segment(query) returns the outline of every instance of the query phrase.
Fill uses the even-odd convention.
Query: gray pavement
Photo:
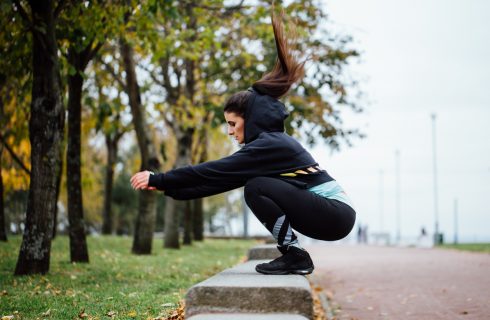
[[[337,319],[431,319],[490,319],[490,254],[466,252],[453,250],[340,245],[332,244],[314,244],[306,247],[313,259],[316,267],[314,275],[320,285],[332,299],[331,305]]]

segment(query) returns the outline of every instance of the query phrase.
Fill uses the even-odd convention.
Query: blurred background
[[[267,231],[244,205],[241,189],[196,201],[176,202],[156,191],[150,194],[133,191],[128,179],[142,169],[160,172],[225,156],[239,149],[227,135],[222,110],[226,98],[256,81],[275,63],[275,50],[270,22],[271,5],[269,1],[149,1],[53,2],[51,24],[38,23],[31,18],[35,9],[25,1],[1,2],[0,117],[3,237],[24,233],[30,187],[32,139],[37,134],[29,129],[29,123],[41,117],[35,106],[36,79],[53,79],[53,74],[42,70],[38,42],[52,47],[50,62],[55,60],[59,81],[57,109],[64,117],[59,148],[61,170],[56,175],[56,212],[48,213],[54,218],[53,235],[68,233],[80,221],[84,235],[113,234],[134,236],[136,248],[139,235],[148,233],[165,237],[166,247],[179,247],[179,241],[188,244],[205,236],[268,236]],[[343,187],[356,206],[358,220],[352,233],[341,242],[432,246],[434,239],[439,242],[489,242],[490,140],[490,99],[487,82],[490,78],[490,2],[482,0],[442,1],[333,0],[329,1],[276,1],[276,11],[284,7],[286,28],[297,27],[296,53],[308,59],[306,78],[283,100],[291,113],[286,131],[300,140],[319,162]],[[55,44],[38,40],[52,31]]]

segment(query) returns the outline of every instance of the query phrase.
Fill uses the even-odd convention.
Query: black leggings
[[[306,189],[301,189],[289,183],[279,179],[267,177],[258,177],[249,180],[246,184],[244,192],[246,203],[256,216],[273,235],[281,246],[297,242],[296,237],[292,231],[291,227],[306,236],[316,239],[328,241],[338,240],[347,236],[354,226],[356,213],[349,205],[337,200],[324,198]]]

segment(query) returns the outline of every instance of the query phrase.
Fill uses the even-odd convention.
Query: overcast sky
[[[454,201],[458,201],[459,239],[465,241],[490,241],[490,1],[482,0],[410,0],[323,0],[330,19],[340,31],[354,36],[356,48],[363,52],[361,62],[352,66],[350,72],[365,80],[362,87],[370,103],[363,114],[344,113],[345,126],[359,127],[367,135],[366,139],[354,141],[354,147],[332,155],[323,147],[316,147],[311,153],[344,188],[355,203],[359,222],[368,225],[370,232],[385,231],[396,234],[396,199],[395,150],[400,149],[400,204],[402,237],[415,237],[423,225],[431,234],[434,230],[434,188],[431,113],[436,113],[436,142],[439,225],[447,240],[452,241],[454,232]]]

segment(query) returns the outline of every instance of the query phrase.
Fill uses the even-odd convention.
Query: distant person
[[[420,235],[419,236],[417,240],[418,240],[418,247],[427,248],[432,247],[433,245],[429,236],[425,228],[426,227],[421,227]]]
[[[357,232],[357,241],[359,244],[362,243],[363,237],[362,239],[363,231],[362,226],[363,225],[359,224]]]
[[[292,85],[300,80],[304,74],[304,62],[298,62],[291,52],[282,24],[273,14],[272,22],[278,58],[273,69],[252,85],[248,90],[235,93],[225,102],[224,115],[228,125],[228,134],[236,139],[242,146],[240,150],[231,155],[221,159],[175,169],[158,175],[148,171],[137,172],[130,180],[134,189],[153,190],[157,189],[164,191],[166,195],[179,200],[185,200],[204,197],[220,193],[244,186],[244,194],[246,202],[256,216],[275,238],[282,256],[270,262],[257,265],[256,271],[265,274],[310,274],[314,269],[314,265],[307,251],[301,247],[292,228],[309,237],[326,241],[334,241],[346,237],[351,231],[355,223],[356,213],[348,197],[341,187],[296,140],[284,132],[284,120],[289,115],[283,103],[277,99],[286,95]]]
[[[362,242],[366,244],[368,243],[368,227],[366,224],[362,229]]]

